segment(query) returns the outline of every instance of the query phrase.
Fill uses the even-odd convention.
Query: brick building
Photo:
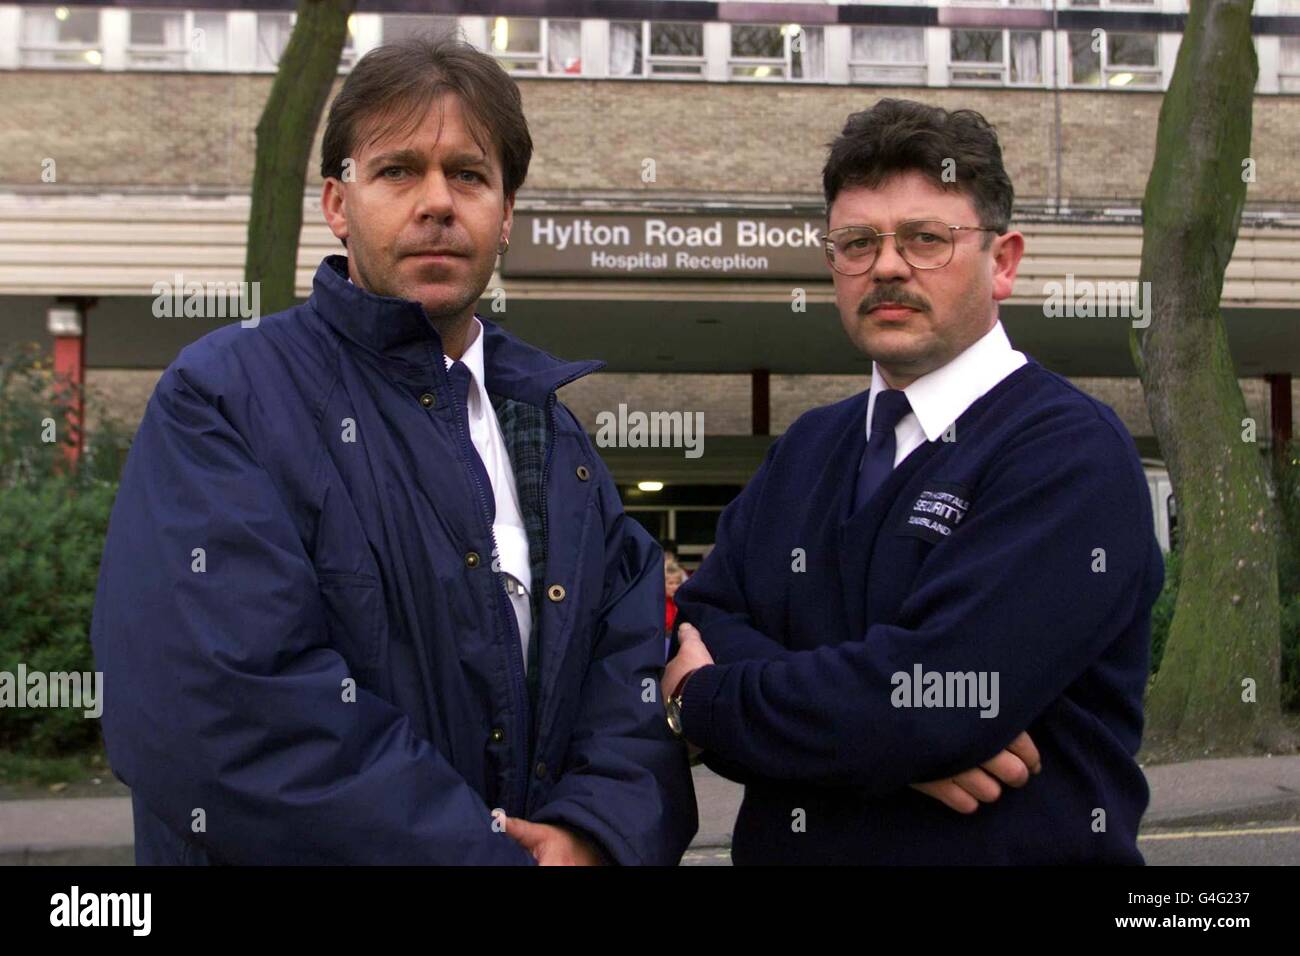
[[[608,448],[607,460],[646,525],[697,555],[710,539],[717,512],[750,475],[769,443],[804,410],[866,389],[869,364],[844,339],[832,301],[829,275],[811,235],[824,224],[819,175],[825,148],[850,113],[889,95],[980,111],[997,126],[1017,196],[1015,222],[1028,243],[1016,290],[1000,312],[1015,345],[1116,407],[1148,457],[1159,458],[1128,349],[1127,319],[1051,316],[1045,304],[1054,287],[1136,280],[1141,250],[1139,215],[1162,95],[1172,72],[1186,13],[1184,0],[1008,0],[871,3],[696,2],[692,0],[377,0],[354,14],[339,74],[384,39],[416,31],[458,30],[517,75],[536,148],[513,239],[481,312],[565,358],[605,358],[608,371],[568,387],[562,395],[595,435],[601,414],[628,410],[704,413],[704,454],[689,458],[681,448]],[[160,371],[186,342],[229,320],[156,317],[151,307],[159,281],[235,282],[241,278],[257,122],[293,20],[291,2],[207,0],[200,7],[182,2],[0,5],[0,345],[81,330],[88,386],[102,399],[87,411],[137,419]],[[1225,284],[1223,304],[1234,360],[1263,445],[1290,428],[1300,350],[1300,0],[1256,0],[1253,23],[1259,67],[1246,213]],[[316,208],[320,182],[312,159],[300,248],[298,287],[304,297],[321,256],[340,250]]]

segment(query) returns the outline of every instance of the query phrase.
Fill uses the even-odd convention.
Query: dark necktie
[[[887,389],[878,393],[875,400],[867,446],[862,459],[856,485],[853,511],[860,509],[886,480],[893,469],[896,451],[895,428],[898,423],[911,409],[905,393],[898,389]]]
[[[464,415],[464,426],[466,430],[466,437],[470,444],[471,465],[480,483],[487,502],[490,522],[495,519],[495,501],[492,486],[484,465],[475,447],[470,433],[468,416],[469,395],[472,384],[472,373],[462,361],[455,361],[447,371],[452,387],[459,399],[461,411]]]

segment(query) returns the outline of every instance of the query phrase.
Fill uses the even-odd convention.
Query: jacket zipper
[[[504,615],[510,641],[507,651],[507,664],[518,713],[525,715],[522,748],[513,739],[511,745],[519,772],[519,791],[514,802],[518,805],[508,811],[514,817],[523,812],[529,780],[528,761],[532,732],[532,715],[523,672],[522,642],[513,608],[505,593],[504,586],[498,572],[492,571],[499,609]],[[492,545],[492,562],[499,560],[499,547],[493,524],[488,518],[488,503],[485,490],[474,468],[467,463],[471,479],[478,493],[480,505],[480,516],[486,525]],[[452,396],[453,408],[457,409],[456,419],[463,450],[476,455],[466,424],[468,411],[464,408],[465,418],[461,416],[459,403],[446,373],[444,361],[444,375],[447,379],[448,394]]]

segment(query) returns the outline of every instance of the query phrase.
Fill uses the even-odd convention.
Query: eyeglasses
[[[954,225],[935,220],[911,220],[899,224],[896,231],[882,233],[869,226],[846,226],[830,231],[824,239],[826,257],[831,268],[843,275],[859,275],[868,271],[875,261],[884,238],[892,236],[899,255],[912,267],[918,269],[939,269],[952,260],[956,230],[999,232],[995,228]]]

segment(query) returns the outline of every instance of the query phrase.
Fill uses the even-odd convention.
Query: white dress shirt
[[[493,529],[498,549],[499,569],[513,579],[513,586],[507,590],[518,624],[525,670],[527,666],[532,623],[530,597],[532,585],[529,544],[520,509],[515,478],[497,416],[489,398],[485,382],[482,324],[475,316],[470,331],[471,338],[460,360],[469,369],[473,384],[469,391],[467,413],[471,440],[489,478],[495,502]],[[454,360],[444,354],[445,366],[450,369]]]
[[[903,390],[912,410],[900,419],[895,429],[896,450],[894,468],[924,442],[937,440],[972,404],[1027,361],[1023,353],[1013,349],[999,320],[986,334],[945,365],[918,378]],[[866,424],[868,437],[877,395],[888,387],[873,360]]]

